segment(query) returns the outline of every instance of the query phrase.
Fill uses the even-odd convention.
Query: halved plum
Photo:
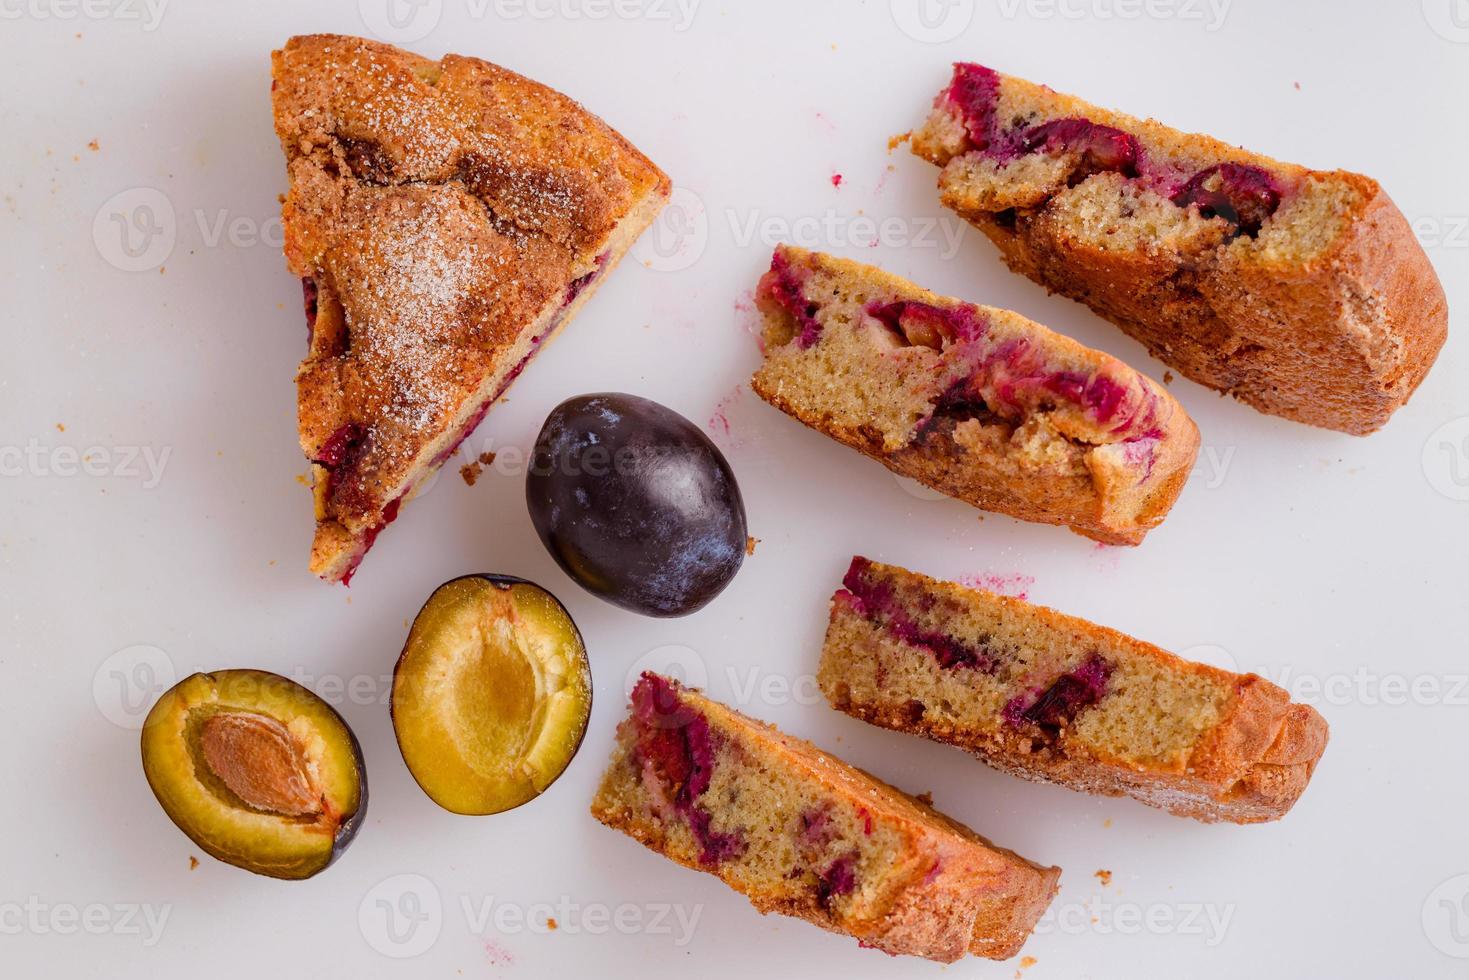
[[[283,879],[305,879],[327,868],[352,842],[364,816],[368,797],[365,769],[358,740],[337,712],[312,692],[282,676],[259,670],[238,669],[193,674],[163,694],[146,717],[141,740],[143,768],[152,790],[170,819],[201,848],[219,860],[256,873]]]
[[[434,802],[455,814],[484,815],[510,810],[540,795],[561,775],[578,751],[587,727],[592,699],[591,676],[583,641],[570,615],[552,594],[532,583],[505,575],[472,575],[448,581],[434,592],[416,618],[394,672],[391,712],[399,748],[414,779]]]

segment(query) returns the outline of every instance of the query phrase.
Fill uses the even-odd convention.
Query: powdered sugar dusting
[[[444,330],[455,322],[461,305],[481,275],[485,262],[477,243],[457,234],[450,216],[452,205],[436,195],[403,217],[392,234],[382,239],[381,262],[367,285],[374,300],[362,323],[350,323],[354,343],[362,345],[364,357],[379,365],[386,375],[392,400],[384,407],[386,416],[415,429],[424,429],[451,406],[452,397],[463,388],[454,376],[459,370],[453,347],[443,341]]]

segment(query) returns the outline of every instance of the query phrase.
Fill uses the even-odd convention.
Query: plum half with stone
[[[693,613],[716,597],[736,575],[746,554],[747,532],[743,500],[730,465],[706,434],[684,417],[653,401],[626,394],[587,394],[567,400],[550,413],[538,437],[526,483],[527,508],[541,540],[564,571],[589,592],[620,607],[649,616],[670,617]]]
[[[435,590],[414,621],[393,676],[391,714],[399,748],[414,779],[434,802],[455,814],[484,815],[512,809],[540,795],[562,774],[580,747],[590,714],[593,687],[585,647],[573,620],[554,595],[532,583],[509,576],[473,575],[451,580]]]
[[[172,821],[197,845],[217,859],[259,874],[284,879],[307,879],[328,867],[353,840],[367,807],[367,782],[360,745],[340,715],[316,694],[286,678],[261,670],[238,669],[193,674],[163,694],[150,711],[143,726],[141,745],[144,772],[157,799]]]

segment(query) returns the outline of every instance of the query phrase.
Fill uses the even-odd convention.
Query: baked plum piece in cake
[[[1020,600],[951,584],[857,557],[834,596],[818,674],[820,688],[835,708],[880,726],[920,735],[967,749],[992,766],[1022,777],[1105,795],[1126,795],[1176,814],[1210,822],[1257,823],[1281,818],[1303,793],[1328,740],[1327,722],[1311,707],[1292,703],[1286,691],[1255,675],[1241,675],[1192,662],[1115,631]]]
[[[1085,303],[1147,345],[1156,356],[1195,381],[1231,394],[1262,412],[1355,435],[1381,427],[1422,381],[1446,339],[1447,309],[1443,288],[1403,215],[1374,180],[1356,173],[1318,171],[1269,159],[1213,139],[1116,113],[977,64],[960,63],[910,144],[915,153],[940,167],[941,201],[986,233],[1010,267],[1056,292]]]
[[[811,427],[876,459],[893,471],[984,509],[1032,521],[1062,525],[1101,542],[1135,545],[1163,519],[1185,484],[1198,450],[1198,430],[1181,406],[1161,387],[1126,365],[1011,312],[944,298],[871,266],[782,245],[756,290],[756,301],[764,316],[763,362],[751,385],[762,398]]]
[[[437,62],[379,43],[349,36],[315,35],[293,38],[272,56],[274,116],[291,183],[283,208],[286,264],[304,283],[309,350],[297,373],[299,437],[313,471],[316,521],[310,568],[325,580],[346,582],[403,502],[433,477],[540,349],[574,316],[664,203],[672,186],[661,171],[605,123],[559,92],[485,61],[450,55]]]
[[[591,808],[597,819],[685,866],[713,874],[744,895],[760,910],[799,917],[887,952],[951,962],[969,953],[998,960],[1015,955],[1056,892],[1060,871],[1035,864],[993,844],[916,799],[767,724],[758,722],[658,674],[644,673],[633,690],[631,715],[618,728],[616,750]]]

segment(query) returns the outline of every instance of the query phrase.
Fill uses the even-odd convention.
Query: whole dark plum
[[[704,606],[728,585],[742,564],[748,536],[742,498],[728,462],[707,436],[689,420],[653,401],[627,394],[601,393],[569,398],[550,413],[537,439],[526,485],[528,511],[542,541],[563,570],[588,591],[616,605],[651,617],[685,616]]]

